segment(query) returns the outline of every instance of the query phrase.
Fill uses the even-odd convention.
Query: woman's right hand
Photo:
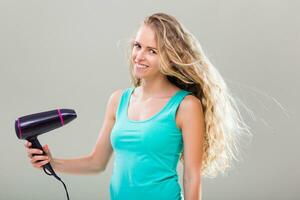
[[[26,141],[26,142],[24,145],[26,149],[28,156],[33,167],[40,169],[42,168],[42,166],[52,161],[53,160],[49,149],[47,144],[42,147],[46,155],[43,155],[43,152],[39,149],[31,148],[32,144],[30,142]],[[33,155],[34,153],[34,157]]]

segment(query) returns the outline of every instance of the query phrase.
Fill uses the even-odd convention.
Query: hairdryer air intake
[[[42,146],[37,138],[37,136],[55,129],[60,127],[68,123],[77,117],[76,112],[71,109],[57,109],[55,110],[47,111],[20,117],[15,120],[15,129],[17,137],[21,139],[27,140],[32,143],[32,148],[37,148],[43,151]],[[54,176],[58,180],[62,182],[65,188],[67,195],[68,200],[69,196],[65,185],[63,181],[57,176],[50,163],[43,166],[44,171],[46,174]]]

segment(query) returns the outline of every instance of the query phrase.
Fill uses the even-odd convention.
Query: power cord
[[[68,191],[66,186],[64,182],[63,182],[59,176],[57,176],[57,175],[53,170],[53,173],[47,171],[45,167],[43,165],[43,169],[46,174],[50,176],[53,176],[59,181],[63,184],[67,197],[68,200],[70,200],[69,197]]]

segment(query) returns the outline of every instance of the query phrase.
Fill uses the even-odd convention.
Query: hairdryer
[[[28,115],[20,117],[15,120],[15,128],[16,134],[19,139],[23,139],[28,141],[32,143],[32,148],[36,148],[43,151],[42,146],[37,138],[37,136],[63,126],[71,121],[77,117],[76,112],[71,109],[57,109],[54,110]],[[43,168],[45,173],[49,175],[53,175],[57,179],[62,182],[66,190],[67,195],[68,199],[69,199],[66,187],[62,180],[57,176],[49,162],[43,166]],[[45,153],[42,154],[45,155]]]

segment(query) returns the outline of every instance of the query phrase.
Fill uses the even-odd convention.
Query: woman
[[[232,160],[237,154],[237,136],[249,130],[239,114],[237,106],[220,74],[208,60],[202,52],[199,42],[172,16],[162,13],[157,13],[145,18],[132,43],[130,65],[132,80],[134,87],[113,92],[109,99],[102,128],[95,146],[90,155],[73,159],[61,159],[53,158],[47,145],[43,147],[47,155],[45,156],[32,154],[40,154],[39,150],[30,148],[31,144],[27,142],[25,145],[33,167],[40,168],[49,161],[57,172],[80,174],[97,173],[105,170],[113,151],[115,152],[114,166],[110,184],[110,196],[112,200],[135,199],[157,199],[170,200],[181,199],[190,200],[201,199],[201,176],[214,177],[220,172],[224,172],[230,165]],[[183,195],[180,187],[176,170],[179,158],[183,163],[184,167],[183,177]]]

